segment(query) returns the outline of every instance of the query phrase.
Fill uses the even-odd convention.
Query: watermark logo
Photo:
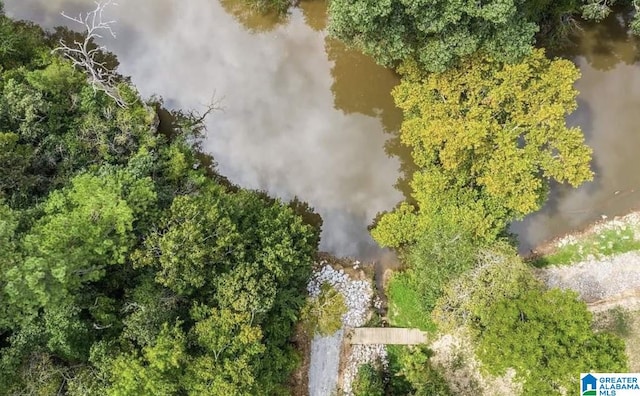
[[[581,381],[582,396],[597,396],[597,379],[594,375],[590,374],[585,374],[587,375],[582,376]]]
[[[580,377],[580,396],[640,396],[640,373],[582,373]]]

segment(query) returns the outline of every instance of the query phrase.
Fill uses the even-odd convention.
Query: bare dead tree
[[[105,62],[98,61],[96,57],[107,49],[97,44],[96,39],[102,39],[105,33],[116,39],[116,35],[111,26],[116,21],[112,20],[105,21],[103,17],[104,10],[111,5],[118,5],[109,0],[95,2],[97,8],[85,14],[80,14],[76,17],[71,17],[62,11],[61,16],[82,26],[84,31],[84,41],[74,40],[73,44],[67,44],[64,39],[60,39],[59,46],[52,51],[58,52],[68,59],[72,61],[74,66],[78,67],[86,73],[94,92],[102,91],[115,101],[118,106],[125,108],[128,104],[120,95],[117,87],[118,77],[116,73],[107,66]]]
[[[204,109],[204,111],[192,110],[186,112],[178,111],[175,113],[182,122],[182,127],[191,130],[195,130],[196,134],[205,129],[205,122],[210,114],[216,111],[224,111],[222,104],[224,98],[218,98],[214,90],[209,102],[200,104]]]

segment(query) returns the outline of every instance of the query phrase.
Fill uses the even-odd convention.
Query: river
[[[129,76],[144,96],[161,95],[169,108],[201,109],[215,95],[224,108],[208,118],[208,132],[204,148],[216,158],[219,172],[243,187],[261,189],[286,200],[297,196],[314,207],[324,218],[321,249],[340,256],[351,256],[366,260],[382,257],[366,228],[377,213],[391,208],[404,197],[394,186],[401,172],[403,152],[392,139],[399,126],[401,115],[394,105],[389,91],[399,82],[393,72],[375,65],[371,60],[326,37],[325,1],[304,1],[283,20],[255,15],[235,0],[192,0],[185,2],[166,0],[123,0],[107,12],[119,37],[104,42],[120,59],[120,72]],[[512,225],[512,231],[518,234],[523,252],[546,240],[583,227],[594,220],[627,212],[640,204],[640,156],[635,152],[640,145],[640,132],[636,125],[640,103],[640,78],[637,41],[629,39],[614,16],[605,24],[584,24],[576,44],[562,55],[573,58],[583,73],[576,86],[579,91],[579,108],[568,121],[583,128],[589,145],[594,149],[595,180],[577,189],[554,185],[549,202],[540,212]],[[93,8],[92,0],[4,0],[7,13],[13,17],[29,19],[49,28],[66,22],[58,13],[63,10],[73,15]]]
[[[621,17],[619,13],[600,23],[582,23],[582,30],[575,39],[575,45],[564,51],[563,56],[573,59],[580,69],[582,74],[575,87],[580,93],[578,97],[578,109],[569,117],[568,123],[582,127],[587,143],[594,151],[592,165],[594,180],[576,189],[566,186],[553,185],[548,203],[542,210],[529,216],[523,221],[512,225],[512,230],[519,235],[520,249],[524,253],[547,240],[584,228],[590,224],[603,218],[621,215],[640,208],[640,70],[638,62],[640,54],[640,40],[628,36]]]

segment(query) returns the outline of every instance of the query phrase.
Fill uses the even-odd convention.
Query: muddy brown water
[[[578,97],[578,109],[568,119],[569,124],[580,126],[585,134],[587,144],[594,149],[592,168],[595,174],[594,180],[576,189],[565,186],[554,185],[548,201],[542,210],[512,225],[511,229],[519,235],[520,249],[523,253],[550,239],[585,228],[591,223],[602,219],[624,214],[640,208],[640,80],[639,56],[640,42],[626,33],[624,17],[617,13],[602,23],[582,23],[582,30],[574,40],[575,44],[561,54],[574,60],[583,74],[575,86],[580,93]]]
[[[285,18],[257,15],[236,0],[192,0],[188,2],[165,0],[121,0],[118,6],[110,8],[107,16],[116,20],[117,39],[104,42],[119,58],[121,73],[129,75],[144,96],[161,95],[168,107],[199,109],[214,96],[222,101],[224,110],[209,117],[205,149],[215,157],[220,172],[241,186],[263,190],[287,200],[295,196],[310,203],[324,218],[321,248],[339,256],[352,256],[363,260],[378,259],[383,267],[394,266],[395,260],[377,249],[366,228],[378,212],[390,209],[404,196],[394,186],[406,161],[396,154],[404,152],[391,140],[402,119],[389,94],[399,79],[364,56],[326,37],[325,1],[304,1]],[[570,124],[582,126],[588,143],[594,150],[595,180],[576,190],[554,185],[549,202],[540,212],[512,225],[525,251],[544,241],[582,227],[600,218],[625,213],[640,205],[640,127],[640,76],[637,41],[629,38],[616,15],[602,24],[584,24],[575,45],[561,55],[573,58],[583,73],[576,86],[579,91],[579,108],[569,119]],[[65,23],[59,12],[65,9],[70,15],[93,8],[93,0],[5,0],[6,12],[13,17],[28,19],[49,27]]]
[[[368,58],[346,48],[338,42],[327,39],[324,30],[325,2],[311,2],[294,9],[285,20],[259,16],[242,7],[243,2],[202,0],[183,2],[167,0],[121,0],[118,5],[108,9],[106,17],[118,21],[114,26],[118,38],[105,40],[105,45],[118,56],[122,73],[130,76],[143,95],[160,94],[168,107],[199,109],[214,96],[221,101],[222,111],[212,114],[208,120],[208,135],[204,148],[214,156],[220,172],[241,186],[264,190],[283,199],[299,198],[310,203],[324,218],[321,249],[337,255],[370,259],[381,253],[367,232],[367,226],[377,213],[393,207],[403,197],[393,186],[398,176],[399,160],[385,152],[385,142],[399,125],[401,114],[394,106],[390,92],[398,80],[394,73],[377,65]],[[59,14],[64,9],[70,16],[93,8],[93,0],[7,0],[4,6],[10,16],[29,19],[48,27],[67,23]]]

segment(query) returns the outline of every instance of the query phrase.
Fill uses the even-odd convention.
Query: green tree
[[[215,395],[235,395],[260,393],[256,370],[260,363],[260,358],[266,349],[262,342],[262,330],[253,323],[253,319],[251,313],[236,313],[228,309],[211,309],[205,306],[196,306],[192,311],[192,316],[197,322],[192,330],[195,340],[205,353],[201,356],[197,356],[190,367],[186,387],[192,395],[206,394]]]
[[[466,230],[472,230],[477,240],[492,240],[503,230],[507,222],[517,219],[540,208],[546,197],[550,179],[576,186],[593,177],[589,165],[592,150],[584,144],[584,137],[579,128],[566,126],[565,117],[576,108],[574,83],[580,73],[570,61],[546,59],[543,50],[535,50],[519,64],[506,65],[484,57],[472,57],[468,63],[441,74],[433,74],[423,77],[413,62],[404,66],[405,80],[392,92],[397,104],[406,114],[401,129],[401,141],[412,148],[412,158],[419,169],[413,176],[411,184],[415,205],[404,203],[393,212],[382,216],[371,234],[381,245],[393,247],[415,242],[416,238],[434,225],[434,220],[444,218]]]
[[[313,336],[316,332],[323,336],[328,336],[332,335],[342,327],[342,316],[347,313],[347,308],[345,304],[345,297],[328,283],[322,283],[320,290],[320,294],[314,298],[308,298],[306,303],[301,312],[301,320],[306,324],[309,335]]]
[[[14,205],[20,205],[21,203],[28,202],[30,196],[37,193],[38,187],[41,183],[41,178],[30,169],[31,165],[34,161],[34,149],[28,145],[20,144],[18,135],[13,133],[0,133],[0,164],[2,164],[0,171],[0,197],[2,197]]]
[[[461,274],[444,285],[442,291],[432,315],[439,328],[443,331],[452,331],[458,327],[472,325],[472,321],[478,316],[486,317],[484,310],[503,299],[517,299],[523,291],[542,287],[539,281],[533,277],[531,271],[517,254],[513,247],[504,242],[499,242],[476,253],[473,268]]]
[[[403,272],[394,274],[388,285],[388,295],[392,320],[396,326],[419,327],[425,330],[435,330],[429,314],[432,310],[446,285],[465,271],[473,267],[475,263],[478,248],[471,237],[471,233],[458,229],[456,224],[448,222],[446,218],[442,218],[434,222],[434,227],[425,231],[415,244],[402,249],[402,259],[407,265]]]
[[[16,233],[19,222],[19,216],[0,200],[0,340],[2,340],[5,330],[11,328],[20,316],[20,312],[11,304],[5,290],[6,280],[6,272],[13,268],[22,261],[22,257],[18,248],[18,239]]]
[[[43,350],[42,345],[44,335],[44,326],[35,320],[31,320],[17,329],[13,329],[11,332],[0,334],[0,338],[3,342],[2,348],[0,348],[0,391],[6,391],[10,394],[11,391],[18,391],[26,388],[30,385],[24,383],[30,375],[24,375],[35,372],[29,368],[29,363],[35,355],[43,353],[49,355]],[[48,363],[44,373],[52,373]],[[22,322],[27,322],[22,318],[17,318]],[[52,378],[48,374],[44,374],[45,377]],[[12,324],[12,328],[16,328],[16,324]]]
[[[624,341],[614,336],[604,333],[594,334],[591,329],[591,316],[583,302],[578,301],[576,293],[555,289],[548,291],[534,289],[524,292],[515,300],[501,299],[487,309],[485,317],[480,319],[477,327],[481,329],[477,349],[478,356],[494,374],[503,374],[507,368],[514,367],[522,381],[525,394],[556,394],[561,389],[578,388],[577,372],[624,372],[628,370]]]
[[[0,4],[0,36],[2,39],[0,42],[0,64],[4,70],[11,69],[26,65],[36,64],[38,61],[38,55],[49,51],[44,42],[44,32],[40,27],[30,22],[19,22],[13,21],[4,15],[2,2]]]
[[[461,326],[467,327],[476,342],[476,353],[491,374],[503,375],[508,368],[514,368],[523,384],[524,394],[556,394],[561,388],[568,389],[578,386],[577,372],[624,372],[627,368],[624,341],[607,333],[594,333],[591,328],[592,318],[584,302],[579,301],[575,292],[556,289],[547,290],[534,276],[530,269],[525,265],[512,248],[502,246],[483,252],[477,267],[453,282],[439,302],[434,314],[435,320],[446,330]]]
[[[101,178],[86,173],[73,179],[71,187],[52,193],[44,205],[45,216],[41,218],[24,238],[24,247],[26,254],[24,261],[5,271],[5,290],[11,303],[28,311],[38,307],[61,303],[68,300],[83,284],[100,280],[104,276],[107,265],[124,264],[133,240],[132,227],[134,219],[132,210],[122,196],[122,185],[114,178]]]
[[[163,231],[151,234],[145,242],[146,251],[139,253],[139,265],[157,264],[159,270],[156,276],[157,282],[182,295],[190,295],[214,280],[215,272],[223,272],[233,264],[234,254],[239,254],[245,242],[237,228],[234,217],[239,214],[234,206],[232,197],[226,193],[223,186],[208,183],[206,188],[197,195],[177,197],[173,202],[166,217],[160,226]]]
[[[122,166],[142,147],[154,147],[158,138],[151,133],[154,123],[154,114],[138,99],[134,90],[130,88],[121,88],[122,93],[132,105],[123,109],[110,102],[110,98],[99,92],[95,92],[87,83],[85,77],[65,61],[47,53],[42,56],[43,66],[34,70],[25,67],[4,71],[0,75],[0,131],[4,132],[1,144],[8,150],[0,159],[8,162],[0,174],[14,170],[20,171],[16,180],[24,179],[29,182],[22,191],[31,198],[30,202],[18,202],[23,206],[47,194],[51,189],[63,186],[76,171],[100,161]],[[25,154],[21,161],[15,156]]]
[[[242,384],[241,380],[225,380],[225,370],[219,366],[210,374],[226,384],[224,390],[252,386],[267,394],[279,393],[278,385],[284,381],[293,361],[288,341],[304,301],[304,293],[317,240],[317,230],[306,224],[290,208],[275,200],[266,199],[260,194],[243,190],[231,192],[221,185],[193,174],[191,180],[193,191],[190,195],[176,197],[154,231],[145,238],[144,246],[134,254],[135,265],[142,270],[147,268],[155,272],[155,280],[181,298],[200,303],[235,317],[247,315],[262,335],[256,345],[263,345],[267,349],[252,358],[252,365],[248,372],[255,383]],[[210,354],[206,354],[195,363],[209,367],[214,363]],[[200,379],[190,386],[197,387],[204,379]]]
[[[64,367],[61,367],[55,364],[51,356],[46,353],[36,352],[26,358],[22,364],[18,369],[17,375],[19,379],[16,386],[12,388],[0,388],[0,392],[4,394],[36,395],[41,396],[58,394],[59,390],[63,388],[64,380],[67,373]]]
[[[329,32],[333,36],[359,48],[365,53],[372,56],[380,65],[395,66],[407,59],[414,59],[421,69],[432,72],[441,72],[457,63],[460,59],[479,51],[485,53],[499,61],[514,62],[530,52],[537,27],[526,12],[526,0],[494,0],[481,2],[440,0],[436,1],[416,0],[332,0],[329,4]]]
[[[145,347],[141,355],[125,353],[114,359],[109,369],[111,380],[111,385],[106,394],[114,396],[125,396],[146,394],[151,395],[173,395],[178,393],[184,374],[184,370],[188,363],[189,356],[186,350],[186,339],[177,322],[173,327],[165,325],[153,344]]]
[[[382,379],[382,373],[370,364],[367,364],[360,366],[355,380],[352,386],[354,396],[384,396],[385,394],[384,385]]]
[[[158,336],[165,323],[171,323],[178,317],[179,309],[187,309],[186,303],[168,289],[161,286],[154,282],[152,276],[141,276],[137,281],[135,287],[127,291],[122,311],[127,315],[122,319],[124,326],[121,337],[143,347],[152,344]]]
[[[71,303],[64,303],[46,307],[37,325],[43,327],[47,350],[56,357],[71,361],[83,361],[88,357],[90,345],[94,340],[90,333],[91,331],[87,323],[80,318],[81,310],[77,305]]]
[[[441,373],[434,368],[429,359],[433,356],[433,352],[425,347],[416,347],[404,352],[401,356],[402,362],[402,369],[400,374],[405,377],[415,390],[412,394],[416,396],[451,396],[452,393],[445,379]]]
[[[612,8],[619,1],[615,0],[583,0],[582,11],[583,18],[597,21],[601,21],[610,15]],[[619,2],[633,7],[634,14],[629,26],[632,32],[636,35],[640,35],[640,10],[640,4],[634,0],[624,0]]]
[[[286,379],[299,360],[290,339],[305,299],[306,286],[319,239],[319,221],[308,206],[298,201],[286,204],[261,193],[235,187],[214,171],[214,162],[199,151],[204,125],[201,117],[178,111],[170,124],[159,126],[161,115],[144,102],[124,78],[118,78],[118,91],[128,105],[124,109],[102,92],[94,92],[84,75],[51,51],[60,35],[74,35],[62,29],[47,35],[38,27],[0,17],[0,394],[49,394],[61,391],[71,395],[206,394],[286,394]],[[115,57],[105,53],[98,56],[115,66]]]
[[[438,227],[429,230],[422,235],[417,243],[409,248],[405,257],[408,264],[413,286],[421,296],[421,304],[424,312],[430,312],[433,308],[444,287],[448,282],[473,266],[476,258],[476,248],[468,232],[455,229],[453,225],[445,223],[444,220],[438,223]]]

